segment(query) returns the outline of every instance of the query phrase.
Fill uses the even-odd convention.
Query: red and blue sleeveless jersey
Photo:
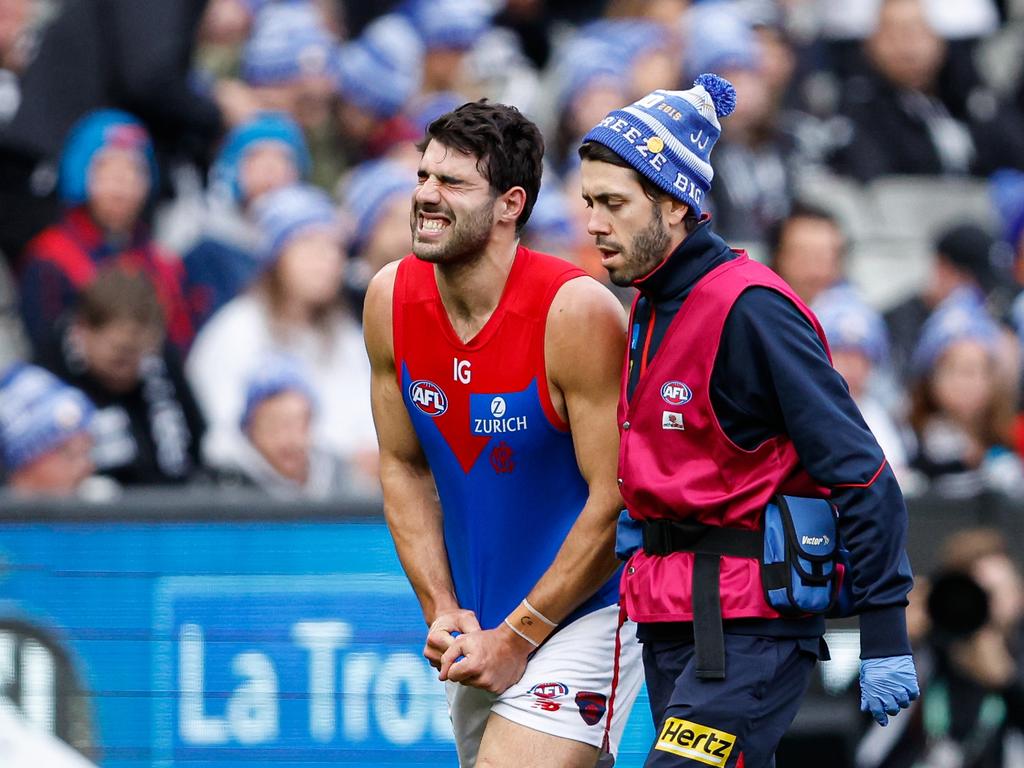
[[[408,255],[398,267],[393,296],[393,324],[396,370],[405,405],[431,469],[442,507],[444,536],[451,572],[460,606],[474,611],[484,629],[496,627],[515,608],[549,567],[586,501],[589,489],[579,470],[569,428],[551,403],[545,364],[544,341],[547,316],[553,298],[564,283],[585,274],[564,260],[518,247],[502,296],[493,314],[473,339],[463,343],[454,330],[439,295],[433,265]],[[566,622],[617,601],[617,578],[612,579],[567,618]]]

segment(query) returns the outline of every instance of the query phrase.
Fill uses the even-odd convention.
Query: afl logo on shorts
[[[445,394],[437,384],[427,380],[416,380],[409,387],[409,397],[413,404],[423,413],[431,417],[438,417],[445,413],[448,407],[448,400]]]
[[[678,381],[670,381],[663,384],[661,391],[661,395],[664,400],[671,405],[681,405],[690,401],[692,397],[692,392],[686,384]]]
[[[535,685],[530,689],[528,693],[543,699],[554,699],[568,694],[568,687],[564,684],[560,682],[547,682]]]

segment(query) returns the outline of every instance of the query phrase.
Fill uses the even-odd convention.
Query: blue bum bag
[[[773,609],[786,616],[829,613],[837,601],[845,569],[841,562],[836,509],[826,499],[789,496],[780,494],[765,508],[763,555],[761,563],[762,579],[766,601]]]

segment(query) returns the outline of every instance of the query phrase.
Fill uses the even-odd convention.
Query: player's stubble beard
[[[627,287],[650,273],[664,261],[671,242],[671,237],[663,221],[659,204],[652,201],[651,218],[648,224],[633,236],[628,249],[622,248],[617,244],[597,238],[598,245],[605,244],[618,248],[622,259],[623,267],[609,269],[609,278],[616,286]]]
[[[413,205],[410,219],[413,243],[413,252],[416,257],[429,263],[442,264],[458,264],[468,262],[483,252],[491,237],[494,221],[493,198],[477,208],[456,219],[454,212],[444,206],[434,205]],[[420,212],[441,214],[451,222],[446,240],[436,243],[423,242],[417,239],[417,223]]]

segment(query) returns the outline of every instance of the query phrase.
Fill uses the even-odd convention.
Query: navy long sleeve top
[[[711,402],[716,415],[727,436],[739,446],[750,450],[776,434],[787,434],[792,441],[804,468],[819,485],[829,488],[839,512],[841,537],[850,554],[853,601],[860,616],[862,658],[910,654],[904,611],[913,579],[905,552],[907,514],[899,486],[876,440],[866,425],[841,376],[835,371],[813,326],[788,298],[769,288],[755,287],[743,293],[728,314],[711,377]],[[701,277],[737,255],[712,230],[706,217],[669,257],[665,264],[637,284],[641,291],[630,331],[631,372],[627,393],[631,398],[641,371],[643,350],[652,359],[681,305]]]

